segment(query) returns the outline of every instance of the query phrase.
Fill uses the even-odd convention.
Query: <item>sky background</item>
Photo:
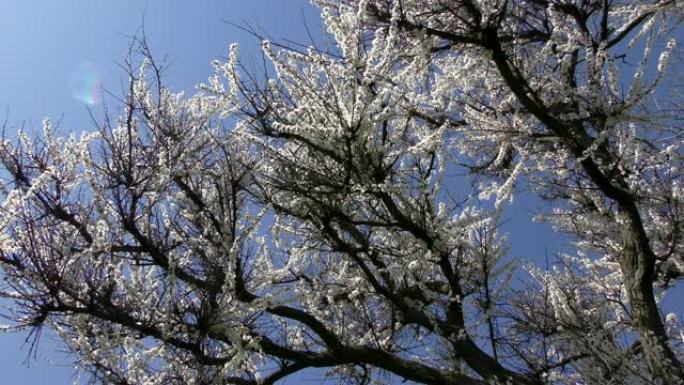
[[[211,60],[226,56],[230,42],[240,42],[242,59],[257,56],[259,43],[255,38],[228,23],[247,23],[264,29],[276,40],[288,39],[306,44],[309,40],[303,20],[309,24],[314,35],[321,36],[321,31],[317,11],[305,0],[210,0],[192,1],[170,0],[121,0],[115,1],[93,0],[24,0],[20,1],[3,1],[0,9],[0,121],[6,121],[10,136],[20,126],[39,128],[43,119],[48,116],[55,122],[59,121],[63,132],[93,130],[88,108],[96,119],[103,116],[103,105],[93,93],[99,86],[119,97],[126,77],[119,66],[126,54],[132,35],[140,32],[143,26],[154,55],[159,58],[166,56],[171,64],[164,79],[166,85],[175,90],[191,91],[212,74]],[[26,364],[29,346],[24,344],[26,333],[0,334],[0,384],[17,385],[66,385],[72,383],[73,358],[55,353],[56,344],[47,333],[42,339],[35,359]],[[519,196],[505,217],[504,230],[509,234],[511,256],[539,260],[558,251],[561,239],[545,226],[530,222],[530,212],[537,206],[534,200]],[[314,373],[309,373],[286,383],[318,383]],[[105,95],[105,102],[115,105],[115,101]]]

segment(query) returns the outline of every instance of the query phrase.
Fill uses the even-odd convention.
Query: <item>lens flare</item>
[[[88,62],[83,62],[73,72],[69,84],[73,97],[89,105],[96,105],[102,101],[102,82],[100,74],[95,64]]]

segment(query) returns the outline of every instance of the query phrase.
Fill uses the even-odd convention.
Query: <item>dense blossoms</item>
[[[325,368],[328,374],[361,384],[391,382],[394,377],[429,384],[679,384],[684,381],[684,332],[676,314],[662,314],[662,299],[678,290],[684,275],[681,96],[672,62],[680,59],[675,40],[684,12],[679,1],[315,0],[328,33],[327,49],[293,50],[264,41],[262,49],[269,62],[262,79],[241,70],[235,44],[226,62],[214,61],[214,74],[191,96],[175,94],[160,83],[158,65],[148,56],[140,69],[129,67],[130,89],[118,118],[105,120],[96,132],[78,137],[55,134],[48,120],[39,136],[23,134],[0,143],[0,156],[7,175],[0,212],[0,261],[5,275],[1,295],[12,301],[11,312],[18,327],[51,326],[82,359],[81,366],[97,383],[144,384],[269,384],[307,368]],[[498,229],[502,215],[518,190],[526,190],[547,203],[537,219],[565,234],[574,248],[546,266],[507,258],[507,237]]]

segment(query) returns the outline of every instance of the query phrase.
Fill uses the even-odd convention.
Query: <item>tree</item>
[[[324,50],[315,46],[304,51],[263,42],[263,51],[271,66],[261,75],[242,69],[234,45],[227,63],[215,61],[215,74],[191,97],[173,93],[159,82],[161,69],[142,42],[144,60],[139,71],[129,60],[130,88],[118,117],[106,117],[97,131],[80,137],[58,135],[47,120],[42,134],[3,140],[0,155],[8,176],[2,205],[0,254],[9,309],[18,327],[53,328],[96,382],[123,384],[270,384],[306,368],[320,368],[349,382],[364,384],[394,376],[426,384],[681,384],[684,380],[682,326],[674,314],[663,315],[662,297],[677,290],[684,273],[681,89],[671,61],[684,8],[680,1],[316,0],[331,40]],[[505,236],[498,231],[501,216],[517,190],[534,193],[550,207],[539,216],[572,239],[575,253],[561,254],[549,269],[507,258]]]

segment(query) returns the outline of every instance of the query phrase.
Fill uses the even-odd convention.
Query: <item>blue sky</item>
[[[275,39],[289,39],[301,42],[308,42],[304,19],[312,26],[314,33],[320,33],[317,11],[305,0],[203,0],[197,1],[165,0],[120,0],[116,1],[92,0],[24,0],[2,2],[0,12],[0,121],[7,119],[10,129],[22,125],[39,127],[45,116],[61,122],[63,131],[80,131],[93,129],[84,97],[74,98],[73,85],[90,81],[117,95],[121,95],[121,84],[126,76],[116,64],[124,59],[132,35],[144,28],[154,54],[158,57],[167,56],[171,65],[166,73],[165,84],[176,90],[191,90],[211,74],[210,60],[227,55],[230,42],[239,41],[243,58],[257,53],[258,45],[256,39],[225,22],[246,23],[262,27]],[[47,334],[42,340],[36,357],[26,366],[28,346],[24,346],[25,334],[0,334],[0,384],[25,385],[66,385],[72,382],[71,358],[53,352],[57,344]],[[560,238],[552,233],[548,227],[529,222],[530,213],[538,204],[532,199],[520,196],[506,215],[504,229],[510,236],[512,256],[523,258],[532,256],[539,260],[548,252],[550,257],[559,250]],[[290,383],[319,383],[310,372]],[[95,117],[102,116],[102,104],[91,105]]]

